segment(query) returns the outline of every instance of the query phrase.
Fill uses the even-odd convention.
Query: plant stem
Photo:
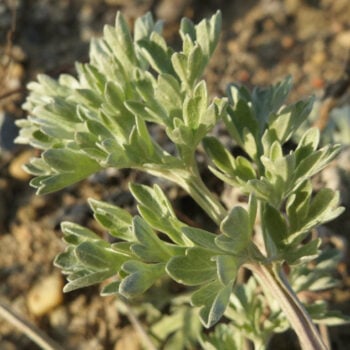
[[[184,169],[173,169],[169,171],[162,168],[158,169],[154,168],[146,169],[147,172],[155,176],[167,179],[175,183],[186,191],[206,213],[218,226],[227,215],[227,210],[223,206],[218,199],[208,188],[204,183],[195,167],[191,167],[191,171]]]
[[[44,350],[64,350],[60,345],[50,338],[41,330],[18,314],[12,310],[11,306],[6,302],[0,299],[0,316],[6,319],[10,323],[21,331],[27,336],[36,344]]]
[[[147,350],[157,350],[157,349],[153,343],[149,336],[134,313],[132,309],[127,302],[125,302],[121,299],[117,300],[123,304],[127,312],[126,311],[126,316],[127,316],[130,322],[139,335],[141,341]]]
[[[250,263],[245,265],[245,267],[252,271],[259,281],[264,290],[265,294],[270,294],[279,304],[297,335],[301,346],[303,350],[329,350],[323,342],[317,330],[310,317],[304,308],[300,301],[291,288],[286,278],[280,268],[254,263]]]
[[[221,204],[217,198],[211,193],[207,187],[199,177],[195,176],[190,176],[183,187],[191,196],[211,218],[215,223],[219,226],[222,221],[227,215],[227,211]]]

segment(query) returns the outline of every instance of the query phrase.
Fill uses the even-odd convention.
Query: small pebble
[[[18,180],[25,181],[29,180],[32,176],[26,172],[23,168],[25,164],[29,163],[30,158],[34,157],[33,156],[33,151],[31,150],[27,150],[21,153],[12,160],[9,166],[9,172],[12,177]]]
[[[285,35],[282,37],[281,44],[284,49],[289,49],[293,47],[295,43],[295,42],[294,38],[290,35]]]
[[[338,34],[336,38],[337,43],[347,49],[350,49],[350,30],[346,31],[345,31]]]
[[[62,278],[60,274],[55,273],[42,279],[33,286],[30,290],[27,297],[27,306],[30,312],[35,316],[40,317],[48,313],[63,302],[63,291],[62,293],[63,283]]]

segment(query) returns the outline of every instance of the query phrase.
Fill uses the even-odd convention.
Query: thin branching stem
[[[20,331],[22,332],[36,344],[44,350],[63,350],[63,348],[58,344],[50,338],[47,335],[34,325],[25,319],[12,309],[12,307],[6,302],[0,299],[0,316],[5,319]]]
[[[300,344],[303,350],[329,350],[323,342],[321,337],[316,327],[300,301],[291,288],[286,278],[283,273],[279,268],[255,263],[244,264],[246,268],[250,269],[257,278],[262,286],[266,294],[270,294],[274,299],[278,301],[279,305],[299,338]]]

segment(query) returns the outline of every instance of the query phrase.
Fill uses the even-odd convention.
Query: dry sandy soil
[[[123,312],[116,310],[114,299],[99,297],[98,286],[63,295],[61,291],[64,282],[60,272],[51,265],[55,255],[64,249],[58,224],[63,220],[70,220],[97,229],[85,200],[89,197],[101,198],[133,209],[134,203],[127,189],[127,182],[136,177],[142,182],[143,176],[127,171],[107,172],[57,194],[37,198],[28,184],[29,178],[20,168],[36,151],[12,144],[16,131],[13,121],[24,116],[20,107],[26,96],[25,84],[43,72],[55,78],[62,73],[74,73],[74,62],[88,60],[88,43],[91,37],[99,36],[105,23],[113,23],[117,9],[122,11],[131,25],[138,16],[150,10],[156,17],[165,19],[165,36],[175,47],[178,43],[177,34],[179,19],[185,16],[197,21],[219,9],[223,11],[223,32],[220,44],[206,73],[212,94],[221,94],[229,82],[241,82],[250,87],[275,82],[287,75],[293,75],[295,85],[291,100],[311,94],[321,97],[327,84],[341,78],[350,52],[350,4],[348,0],[230,0],[169,0],[0,0],[0,141],[1,145],[0,164],[0,299],[8,302],[11,310],[15,310],[65,349],[99,349],[132,350],[141,349],[138,334]],[[340,243],[344,252],[344,258],[339,267],[340,285],[335,291],[326,291],[322,297],[331,303],[332,307],[350,315],[350,290],[348,242],[350,230],[350,171],[346,180],[341,182],[342,200],[347,210],[340,220],[327,229]],[[35,350],[39,347],[28,339],[21,330],[0,317],[0,350]],[[334,350],[350,349],[350,325],[330,329],[330,338]],[[200,214],[184,194],[180,193],[176,205],[179,213],[201,222]],[[336,171],[330,170],[327,176],[336,182]],[[140,321],[146,322],[146,311],[140,310]],[[297,349],[284,342],[280,349]]]

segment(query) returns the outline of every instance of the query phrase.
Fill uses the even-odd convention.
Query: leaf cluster
[[[225,109],[226,101],[217,99],[210,103],[205,82],[200,80],[202,73],[218,41],[221,16],[218,11],[210,20],[204,20],[195,26],[188,20],[184,19],[181,25],[180,33],[183,40],[183,50],[175,53],[166,43],[161,34],[161,22],[154,22],[150,13],[138,19],[132,36],[122,15],[118,13],[114,26],[105,25],[103,38],[91,41],[90,63],[76,63],[77,77],[65,74],[61,75],[57,81],[43,74],[39,75],[37,82],[31,82],[28,86],[30,93],[23,107],[29,113],[29,117],[16,123],[21,128],[17,143],[27,143],[44,151],[40,158],[34,158],[26,170],[37,177],[31,183],[40,194],[56,191],[79,181],[100,170],[108,167],[140,169],[165,176],[172,171],[186,171],[193,159],[193,154],[201,139],[213,128]],[[148,126],[153,123],[163,127],[169,140],[175,144],[176,154],[170,155],[151,135]]]

